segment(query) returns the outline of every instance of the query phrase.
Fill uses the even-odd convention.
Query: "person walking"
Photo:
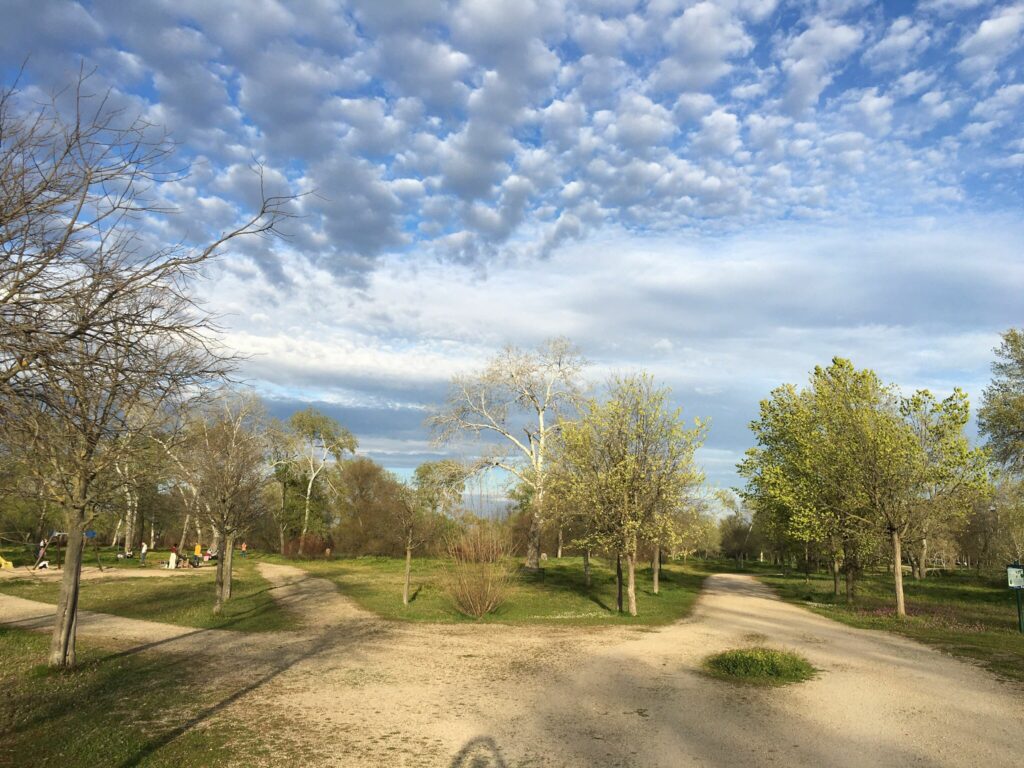
[[[247,555],[247,544],[244,540],[241,545],[241,556],[244,557]]]
[[[139,563],[141,567],[145,565],[148,548],[147,544],[144,540],[141,545]]]
[[[194,548],[193,560],[192,561],[193,567],[199,568],[202,556],[202,550],[201,545],[197,542]]]
[[[32,570],[34,570],[40,566],[44,561],[48,544],[48,539],[40,539],[36,562],[33,566]]]

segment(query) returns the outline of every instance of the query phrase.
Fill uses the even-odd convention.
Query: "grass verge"
[[[85,580],[81,584],[80,609],[127,617],[197,628],[217,628],[251,632],[295,629],[297,619],[276,604],[271,593],[271,586],[257,571],[251,559],[235,557],[232,595],[221,616],[213,616],[215,566],[207,566],[196,572],[149,578],[116,577]],[[0,579],[0,592],[55,605],[59,590],[59,582],[54,580],[43,581],[31,578]]]
[[[49,637],[0,625],[0,766],[25,766],[62,768],[207,765],[228,766],[271,766],[292,764],[291,757],[312,758],[312,754],[302,744],[288,744],[286,749],[270,745],[262,722],[259,730],[222,713],[223,706],[232,701],[240,683],[238,674],[218,677],[190,657],[166,653],[120,653],[116,647],[78,640],[79,668],[69,672],[56,672],[38,664],[45,658]]]
[[[775,588],[784,600],[803,605],[820,614],[854,627],[887,630],[939,648],[952,654],[978,663],[1001,677],[1024,682],[1024,634],[1019,634],[1014,596],[1005,585],[1005,574],[978,574],[974,572],[935,573],[920,581],[904,580],[908,617],[901,619],[895,615],[891,574],[880,572],[867,573],[860,581],[854,603],[848,605],[844,595],[834,596],[831,575],[812,574],[806,583],[804,574],[785,574],[754,571],[762,581]]]
[[[811,678],[816,674],[816,670],[807,660],[795,653],[763,647],[753,647],[728,650],[708,657],[704,663],[705,670],[711,675],[720,679],[747,684],[775,686],[801,682]]]
[[[618,624],[661,625],[683,618],[691,611],[707,573],[695,566],[666,563],[661,572],[660,594],[653,594],[650,568],[637,570],[638,617],[634,618],[616,611],[614,563],[592,560],[592,586],[586,587],[581,557],[566,557],[559,560],[548,560],[540,574],[517,571],[505,603],[478,621],[520,624],[598,625]],[[270,555],[260,555],[270,561],[300,566],[312,574],[332,580],[342,593],[366,609],[386,619],[434,622],[455,622],[476,621],[465,616],[456,609],[444,586],[445,561],[437,558],[416,558],[413,563],[412,580],[413,598],[409,606],[403,606],[401,600],[405,561],[398,558],[369,557],[310,561],[289,561]]]

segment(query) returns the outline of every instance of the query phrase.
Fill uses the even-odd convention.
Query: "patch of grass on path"
[[[257,571],[252,561],[235,556],[232,596],[219,617],[213,615],[215,566],[205,566],[197,573],[181,573],[162,578],[108,578],[83,581],[81,586],[80,609],[195,628],[217,628],[251,632],[295,629],[298,620],[275,603],[270,585]],[[0,581],[0,592],[55,605],[59,592],[59,581],[39,581],[27,578]]]
[[[660,625],[684,618],[691,610],[707,573],[694,567],[668,563],[662,568],[660,595],[653,595],[651,588],[651,571],[649,567],[637,570],[637,596],[639,617],[633,618],[617,612],[614,571],[605,560],[592,560],[592,587],[586,588],[581,557],[547,560],[542,576],[521,571],[513,584],[506,602],[495,611],[478,621],[521,624],[596,625],[618,624]],[[325,561],[292,561],[262,554],[268,561],[298,566],[317,576],[328,578],[338,586],[340,591],[364,608],[386,619],[435,622],[475,621],[457,612],[444,587],[445,561],[435,558],[416,558],[413,563],[412,590],[415,597],[407,608],[401,600],[405,561],[399,558],[366,557]]]
[[[791,652],[762,647],[754,647],[728,650],[714,655],[705,660],[704,665],[706,671],[713,676],[721,679],[747,684],[776,686],[805,681],[814,676],[816,672],[815,668],[803,657]]]
[[[848,606],[844,595],[834,596],[832,577],[826,574],[812,574],[809,583],[805,583],[803,574],[782,574],[760,571],[752,571],[765,583],[775,588],[783,599],[806,606],[820,614],[855,627],[888,630],[937,647],[952,654],[976,661],[998,675],[1024,682],[1024,635],[1018,632],[1014,594],[1005,586],[1005,573],[978,575],[974,572],[936,573],[921,581],[906,578],[904,582],[908,616],[901,620],[894,615],[894,600],[891,574],[880,572],[867,573],[860,582],[854,604]]]
[[[221,704],[230,701],[238,686],[239,675],[218,679],[192,658],[164,653],[119,653],[111,647],[78,641],[80,668],[69,672],[54,672],[39,664],[46,658],[49,636],[0,626],[0,766],[31,766],[35,768],[93,768],[97,766],[270,766],[294,763],[283,759],[294,752],[271,748],[264,733],[254,733],[250,726],[220,716]]]

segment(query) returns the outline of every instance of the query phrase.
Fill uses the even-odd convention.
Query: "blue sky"
[[[643,367],[671,386],[687,413],[713,419],[703,460],[714,483],[730,485],[760,398],[781,381],[804,381],[812,366],[842,354],[907,388],[964,386],[977,401],[1000,330],[1023,322],[1024,4],[950,0],[893,3],[658,0],[399,2],[141,0],[85,3],[5,0],[0,49],[6,80],[27,60],[22,86],[26,102],[68,82],[81,63],[95,71],[89,85],[116,106],[167,128],[193,172],[158,192],[180,214],[146,224],[165,238],[196,240],[231,225],[253,201],[252,158],[264,163],[274,190],[307,191],[285,240],[239,243],[210,269],[200,291],[222,317],[228,343],[251,356],[242,371],[281,415],[303,400],[320,404],[355,430],[366,452],[393,468],[407,468],[435,454],[421,422],[453,373],[473,369],[506,342],[529,346],[556,334],[574,338],[592,361],[591,378]]]

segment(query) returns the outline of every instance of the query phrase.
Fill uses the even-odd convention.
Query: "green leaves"
[[[979,411],[978,421],[980,432],[987,437],[993,457],[1008,468],[1011,472],[1024,473],[1024,329],[1010,329],[1003,335],[1001,345],[996,349],[997,361],[992,365],[993,379],[983,395],[983,404]]]
[[[562,439],[556,461],[557,471],[551,488],[586,517],[586,533],[579,543],[625,553],[635,552],[639,539],[664,541],[673,534],[672,514],[684,505],[688,492],[703,481],[703,475],[694,464],[694,452],[703,443],[708,423],[697,419],[693,428],[686,428],[681,420],[681,409],[672,409],[668,404],[669,389],[656,387],[651,376],[642,374],[611,379],[607,400],[586,402],[579,421],[562,423]]]

